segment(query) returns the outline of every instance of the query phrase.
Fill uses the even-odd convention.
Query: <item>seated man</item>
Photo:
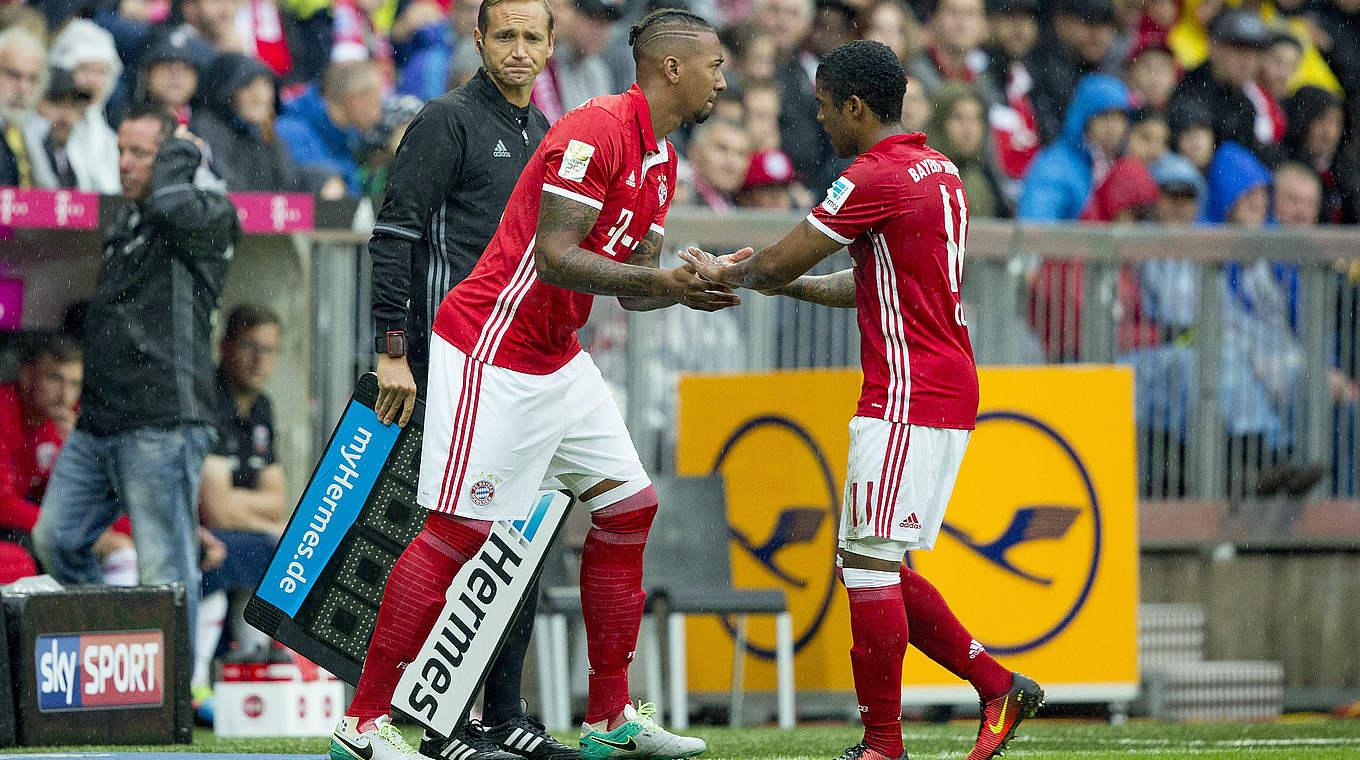
[[[81,346],[65,338],[53,337],[33,342],[24,353],[16,382],[0,384],[0,585],[37,573],[30,535],[39,513],[39,505],[60,448],[74,424],[83,375]],[[135,585],[135,556],[126,519],[101,535],[93,548],[101,563],[105,582],[117,585]]]
[[[210,664],[218,648],[231,600],[233,637],[243,649],[267,647],[270,639],[241,620],[241,609],[264,572],[289,516],[282,467],[275,461],[272,406],[262,389],[272,375],[280,344],[280,319],[273,311],[244,303],[230,312],[220,347],[221,359],[217,380],[220,421],[217,446],[204,460],[200,493],[201,520],[227,548],[226,562],[202,576],[202,598],[195,639],[195,667],[191,682],[200,718],[210,720],[206,699],[211,693]]]

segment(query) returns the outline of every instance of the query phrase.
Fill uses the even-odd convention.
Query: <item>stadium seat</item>
[[[745,589],[732,587],[724,484],[720,475],[701,477],[654,477],[661,505],[650,532],[645,559],[643,586],[647,592],[646,615],[639,634],[638,648],[648,691],[673,730],[688,726],[687,652],[685,618],[691,615],[735,615],[730,723],[737,726],[742,718],[746,622],[751,614],[776,616],[777,701],[779,726],[792,727],[795,721],[792,622],[783,590]],[[541,691],[545,709],[545,724],[565,728],[570,722],[567,655],[567,617],[581,615],[577,569],[580,563],[569,539],[547,561],[541,578],[542,604],[536,632]],[[663,629],[668,646],[667,669],[668,694],[661,691],[660,643]]]

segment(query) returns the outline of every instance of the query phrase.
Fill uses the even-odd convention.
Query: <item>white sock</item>
[[[112,552],[104,558],[101,564],[101,573],[103,581],[106,585],[129,587],[138,585],[137,557],[135,548],[129,547]]]
[[[245,607],[252,592],[244,589],[231,594],[230,603],[230,625],[234,640],[242,651],[261,651],[267,653],[272,643],[271,637],[263,632],[255,628],[245,621],[243,616]]]
[[[211,685],[211,664],[224,626],[228,603],[226,591],[217,591],[202,598],[198,606],[197,627],[194,640],[194,667],[191,682],[191,688]]]

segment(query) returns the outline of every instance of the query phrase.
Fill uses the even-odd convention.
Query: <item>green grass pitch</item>
[[[1005,757],[1032,760],[1109,760],[1135,758],[1190,758],[1196,760],[1240,760],[1244,758],[1267,758],[1271,760],[1325,760],[1360,757],[1360,722],[1293,717],[1279,722],[1251,724],[1173,725],[1138,720],[1119,727],[1102,723],[1034,720],[1024,725]],[[735,729],[698,727],[686,732],[706,738],[711,751],[702,757],[714,760],[829,760],[860,739],[859,728],[846,725],[802,727],[788,731],[770,728]],[[0,753],[31,753],[100,752],[115,760],[120,750],[229,753],[244,755],[261,752],[310,754],[321,757],[327,749],[326,739],[219,739],[208,731],[199,730],[192,745],[129,748],[119,747],[38,747],[5,749]],[[957,721],[941,725],[909,723],[904,726],[905,743],[912,758],[963,758],[971,746],[977,723]]]

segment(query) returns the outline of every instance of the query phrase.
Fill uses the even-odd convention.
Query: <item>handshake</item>
[[[754,252],[749,246],[727,255],[717,256],[692,246],[676,252],[684,264],[665,273],[671,288],[671,295],[677,302],[696,310],[715,311],[740,304],[741,300],[734,290],[744,285],[741,269],[737,264],[751,257]]]

